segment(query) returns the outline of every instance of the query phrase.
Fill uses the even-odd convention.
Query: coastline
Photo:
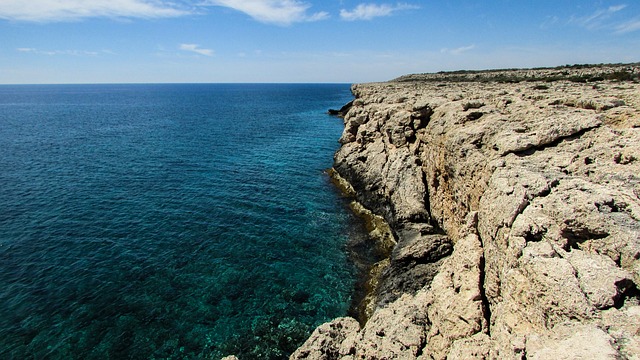
[[[389,237],[382,242],[389,256],[372,267],[363,321],[343,317],[320,326],[290,358],[543,358],[588,355],[592,357],[625,356],[640,353],[640,255],[640,89],[638,64],[563,67],[552,69],[506,70],[409,75],[386,83],[352,85],[355,100],[340,110],[346,123],[331,175],[338,187],[353,198],[370,231],[388,226]]]
[[[373,254],[364,264],[365,270],[355,291],[356,296],[349,312],[361,325],[365,324],[372,315],[376,306],[376,294],[379,288],[382,271],[389,267],[389,259],[396,243],[392,229],[383,217],[375,214],[360,203],[356,198],[356,192],[351,184],[332,167],[328,172],[333,183],[346,198],[350,200],[349,206],[351,210],[362,221],[368,237],[359,245],[368,247]],[[352,259],[357,255],[351,254]],[[355,249],[350,252],[358,251]]]

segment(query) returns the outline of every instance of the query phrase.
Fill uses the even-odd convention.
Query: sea
[[[360,236],[363,229],[327,176],[344,125],[341,119],[327,116],[327,108],[338,108],[353,98],[348,84],[103,84],[95,85],[0,85],[0,359],[216,359],[233,354],[242,359],[286,359],[320,323],[348,314],[359,272],[348,252],[350,238]]]

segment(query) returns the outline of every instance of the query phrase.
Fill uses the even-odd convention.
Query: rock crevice
[[[377,263],[371,277],[376,284],[369,297],[367,323],[341,317],[318,328],[292,359],[380,359],[403,358],[434,359],[465,359],[632,358],[640,355],[640,160],[640,67],[628,65],[495,72],[412,75],[391,82],[353,85],[354,99],[344,114],[345,128],[334,161],[334,172],[352,186],[355,199],[389,226],[389,258]]]

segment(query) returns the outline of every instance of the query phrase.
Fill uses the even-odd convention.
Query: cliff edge
[[[355,200],[388,225],[388,257],[373,266],[369,281],[369,295],[360,306],[362,324],[350,317],[336,319],[317,328],[291,359],[499,359],[640,358],[640,103],[639,64],[411,75],[390,82],[353,85],[354,101],[344,112],[345,127],[334,163],[335,177],[354,190]]]

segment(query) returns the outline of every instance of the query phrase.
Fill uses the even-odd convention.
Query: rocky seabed
[[[597,69],[525,70],[501,73],[499,79],[490,72],[450,76],[439,74],[404,77],[392,82],[353,85],[354,102],[344,110],[345,128],[334,164],[335,177],[353,188],[354,201],[388,226],[388,236],[379,227],[371,229],[388,248],[389,257],[372,266],[369,282],[369,295],[360,306],[361,319],[339,318],[319,326],[305,344],[290,357],[296,359],[640,359],[640,85],[637,81],[640,71],[637,64]],[[589,71],[617,76],[589,76]],[[618,74],[631,74],[630,80]]]

